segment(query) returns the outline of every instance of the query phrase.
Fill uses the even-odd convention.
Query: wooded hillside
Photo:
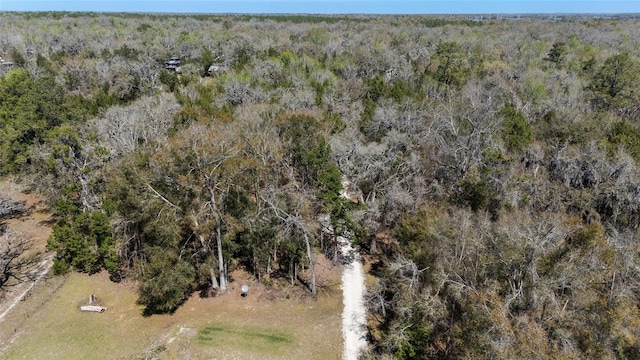
[[[49,198],[57,223],[47,247],[56,251],[55,272],[108,270],[114,282],[126,277],[139,280],[139,301],[149,314],[174,311],[194,291],[210,296],[225,291],[229,271],[241,266],[268,285],[274,281],[304,286],[314,295],[317,290],[312,274],[314,253],[336,254],[335,239],[324,230],[330,222],[336,233],[351,237],[370,261],[376,281],[368,291],[371,358],[428,359],[640,358],[640,247],[638,241],[640,209],[640,21],[577,18],[560,21],[530,19],[472,22],[453,17],[440,19],[424,16],[187,16],[126,14],[0,13],[0,56],[14,63],[0,68],[0,174],[15,176]],[[361,195],[357,204],[338,196],[346,179]],[[182,61],[176,72],[164,64],[175,56]]]

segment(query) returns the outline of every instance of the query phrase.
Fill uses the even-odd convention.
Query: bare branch
[[[41,257],[39,253],[30,253],[32,244],[30,239],[23,234],[7,230],[0,240],[0,291],[9,286],[14,286],[35,278],[36,274],[33,273],[33,266],[39,262]]]
[[[0,197],[0,219],[2,219],[15,216],[23,213],[26,209],[25,205],[27,201],[16,201],[8,197]]]

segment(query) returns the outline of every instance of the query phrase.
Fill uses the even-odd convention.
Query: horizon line
[[[640,16],[640,11],[636,12],[480,12],[458,13],[453,12],[449,13],[383,13],[372,13],[366,12],[358,13],[354,12],[336,13],[295,12],[262,12],[258,13],[246,12],[194,12],[188,11],[184,12],[176,11],[140,11],[118,10],[102,10],[98,11],[90,10],[0,10],[0,13],[52,13],[95,14],[142,14],[165,15],[246,15],[269,16],[294,15],[335,17],[340,16],[459,16],[482,15],[516,15],[539,16],[561,15],[570,16],[599,15],[635,15]]]

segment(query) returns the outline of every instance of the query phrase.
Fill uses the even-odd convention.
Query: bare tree
[[[34,278],[36,274],[32,272],[33,266],[40,261],[40,253],[32,251],[32,242],[26,235],[8,230],[3,229],[3,233],[0,239],[0,291],[3,291],[6,287],[18,285]]]
[[[310,237],[313,237],[310,225],[305,220],[301,213],[302,209],[308,205],[304,193],[298,198],[294,210],[290,211],[282,206],[280,206],[275,198],[273,192],[262,199],[271,209],[275,214],[283,223],[282,232],[288,234],[301,234],[304,240],[305,249],[311,273],[311,280],[310,289],[313,296],[317,295],[315,264],[311,248]]]
[[[16,201],[8,197],[0,197],[0,219],[10,217],[25,212],[25,207],[26,201]]]
[[[172,116],[178,111],[179,106],[172,94],[163,93],[157,96],[144,97],[125,107],[118,106],[110,108],[99,118],[93,121],[93,127],[103,141],[111,154],[118,157],[131,153],[143,143],[154,142],[162,142],[166,139],[168,131],[173,124]]]

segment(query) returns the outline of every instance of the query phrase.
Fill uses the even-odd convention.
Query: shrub
[[[533,131],[530,125],[526,120],[523,113],[517,110],[511,104],[506,104],[499,113],[503,117],[502,136],[505,146],[508,151],[521,152],[534,141]]]
[[[621,147],[637,161],[640,161],[640,129],[629,122],[623,120],[614,124],[608,134],[604,145],[608,148],[611,155],[615,154],[616,150]]]

